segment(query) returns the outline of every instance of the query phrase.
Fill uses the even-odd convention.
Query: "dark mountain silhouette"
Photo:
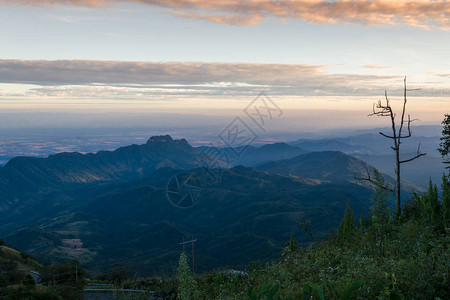
[[[173,140],[169,135],[164,136],[152,136],[144,145],[132,145],[119,148],[113,151],[100,151],[96,153],[83,154],[79,153],[61,153],[44,158],[26,157],[17,157],[10,160],[4,167],[0,167],[0,213],[0,227],[8,225],[8,229],[12,229],[11,227],[34,218],[54,214],[68,207],[72,208],[81,205],[106,185],[110,184],[130,181],[145,177],[160,168],[169,167],[176,169],[186,169],[198,167],[201,157],[196,149],[190,146],[185,139]]]
[[[153,172],[158,168],[168,166],[181,169],[194,167],[197,151],[188,144],[186,140],[173,140],[169,135],[164,136],[151,137],[146,144],[126,146],[113,151],[100,151],[96,153],[83,154],[77,153],[63,153],[51,155],[47,158],[17,157],[9,161],[1,170],[2,175],[12,183],[25,187],[37,189],[43,186],[50,186],[61,183],[81,183],[130,180],[145,176]]]
[[[347,201],[358,215],[369,211],[372,186],[353,180],[353,174],[360,174],[370,167],[362,161],[340,152],[325,152],[302,154],[286,160],[268,162],[256,168],[239,166],[226,170],[208,170],[222,175],[213,179],[205,168],[195,168],[200,150],[192,148],[185,140],[174,140],[168,136],[151,137],[147,144],[124,147],[111,152],[101,151],[95,154],[64,153],[43,159],[15,158],[2,169],[2,175],[13,182],[18,196],[9,200],[2,198],[0,216],[0,233],[8,243],[43,260],[77,258],[90,270],[104,271],[116,263],[126,263],[143,275],[171,273],[178,259],[182,238],[197,238],[196,258],[199,272],[219,267],[241,267],[255,260],[266,261],[277,258],[293,230],[302,245],[309,245],[311,239],[297,226],[297,222],[311,221],[315,240],[337,227],[344,213]],[[248,162],[266,161],[304,151],[285,144],[275,144],[248,149]],[[174,206],[167,190],[172,187],[174,176],[180,176],[178,183],[189,177],[189,184],[179,189],[180,193],[196,198],[196,205],[182,209]],[[20,189],[21,183],[28,186],[27,192]],[[197,188],[195,195],[189,186]]]

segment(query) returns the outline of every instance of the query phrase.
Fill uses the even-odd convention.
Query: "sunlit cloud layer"
[[[403,0],[385,1],[381,0],[363,1],[352,1],[348,0],[336,1],[306,0],[292,0],[280,1],[258,0],[227,1],[223,0],[129,0],[68,0],[64,1],[50,0],[22,0],[16,1],[0,0],[3,4],[19,3],[25,5],[66,5],[70,4],[95,8],[104,8],[114,4],[127,2],[153,6],[184,18],[195,18],[223,24],[236,25],[255,25],[266,19],[287,20],[301,20],[311,23],[334,24],[383,25],[389,26],[405,25],[429,29],[436,28],[446,30],[450,29],[450,4],[444,0],[419,0],[413,1]]]
[[[172,84],[193,84],[209,82],[245,82],[251,84],[282,84],[295,83],[314,75],[322,74],[327,66],[281,64],[224,63],[166,62],[167,63],[147,62],[103,61],[79,60],[60,60],[54,61],[38,60],[34,61],[12,60],[0,60],[0,82],[7,83],[30,83],[44,85],[75,84]]]
[[[134,99],[152,96],[223,96],[252,95],[263,90],[273,95],[334,95],[349,96],[382,95],[385,88],[394,92],[402,89],[403,75],[347,74],[330,73],[328,66],[322,65],[272,64],[238,63],[168,62],[164,63],[152,62],[99,61],[87,60],[59,60],[55,61],[37,60],[33,61],[13,60],[0,60],[0,84],[31,85],[22,96],[89,98],[107,98]],[[441,96],[450,94],[450,86],[445,83],[422,86],[423,90],[416,96]],[[0,95],[7,96],[8,92],[2,92]]]

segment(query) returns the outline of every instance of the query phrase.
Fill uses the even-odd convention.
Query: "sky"
[[[107,114],[102,121],[112,126],[123,115],[124,120],[142,114],[167,116],[166,124],[186,122],[185,126],[204,117],[206,127],[211,116],[245,116],[245,108],[263,92],[283,111],[283,122],[278,122],[277,129],[295,130],[334,127],[372,127],[384,125],[388,120],[367,116],[372,110],[372,103],[384,97],[385,89],[395,110],[401,107],[404,79],[406,75],[409,92],[408,112],[422,124],[439,124],[450,107],[450,2],[441,0],[431,1],[347,1],[296,0],[288,1],[246,0],[239,1],[209,0],[134,0],[130,1],[100,0],[32,0],[10,1],[0,0],[0,115],[13,114],[6,123],[0,120],[0,128],[43,125],[52,127],[52,113],[55,117],[54,126],[87,126],[96,122],[86,122],[85,115]]]

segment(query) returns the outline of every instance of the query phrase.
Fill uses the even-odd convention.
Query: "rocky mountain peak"
[[[148,144],[156,142],[162,142],[166,143],[173,142],[173,140],[171,136],[169,135],[163,135],[159,136],[154,136],[150,137],[146,144]]]

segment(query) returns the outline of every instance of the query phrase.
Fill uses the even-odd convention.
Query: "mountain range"
[[[106,270],[115,263],[129,264],[140,275],[171,274],[182,249],[180,243],[184,240],[195,239],[195,258],[197,271],[204,271],[216,268],[242,267],[252,261],[269,261],[278,257],[291,233],[294,232],[298,241],[305,246],[338,227],[348,201],[357,216],[368,213],[372,188],[367,182],[359,181],[353,177],[363,177],[372,167],[359,159],[337,151],[313,152],[282,143],[248,148],[238,161],[248,166],[239,165],[228,169],[208,169],[199,165],[198,161],[204,149],[191,147],[185,140],[174,140],[169,136],[151,137],[146,144],[123,147],[111,152],[101,151],[95,154],[64,153],[40,159],[24,157],[15,158],[0,170],[2,189],[0,219],[0,234],[10,244],[18,249],[32,254],[42,261],[77,257],[88,270],[99,273]],[[304,233],[297,223],[308,221],[312,224],[313,239]],[[412,185],[405,185],[405,198],[410,194]]]

